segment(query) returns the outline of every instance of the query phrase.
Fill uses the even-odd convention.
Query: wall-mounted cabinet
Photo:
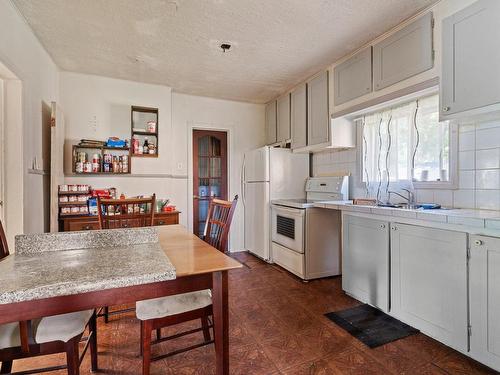
[[[307,88],[305,83],[298,86],[291,94],[291,149],[297,149],[302,148],[307,146]]]
[[[335,105],[339,105],[364,95],[372,91],[372,48],[368,47],[334,68],[334,88],[333,92]]]
[[[394,223],[391,229],[391,313],[397,318],[448,345],[463,352],[467,350],[468,339],[467,322],[467,233]]]
[[[266,140],[267,145],[273,144],[277,142],[277,104],[275,99],[266,105],[265,112],[265,118]]]
[[[471,335],[470,352],[472,357],[493,368],[500,371],[500,249],[500,239],[496,238],[480,236],[471,236],[470,287],[470,309]]]
[[[418,74],[423,72],[433,67],[433,56],[432,13],[428,13],[415,21],[373,46],[373,77],[375,90],[380,90]]]
[[[308,146],[319,145],[323,144],[327,145],[330,139],[330,123],[329,100],[329,71],[324,71],[316,76],[307,83],[307,117],[308,121],[307,126],[308,142]]]
[[[364,302],[388,312],[390,299],[389,266],[390,249],[389,245],[389,222],[347,215],[346,215],[344,215],[343,222],[342,281],[342,288],[352,296]]]
[[[277,142],[284,142],[289,141],[291,137],[290,120],[290,95],[288,93],[277,99]]]
[[[500,39],[500,30],[498,24],[500,17],[500,0],[479,0],[470,6],[443,20],[443,29],[442,40],[443,52],[441,82],[441,116],[444,117],[467,111],[477,110],[483,108],[483,113],[488,111],[486,107],[500,104],[500,81],[499,77],[500,55],[500,49],[497,44]]]

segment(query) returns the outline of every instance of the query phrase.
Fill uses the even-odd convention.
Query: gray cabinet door
[[[375,90],[379,90],[432,68],[433,64],[432,18],[432,13],[428,13],[377,44],[373,46],[373,68],[374,84]]]
[[[391,233],[391,314],[402,321],[418,329],[436,339],[460,351],[467,351],[468,343],[467,322],[467,233],[401,224],[392,224]]]
[[[354,297],[381,309],[387,312],[389,308],[389,257],[390,253],[389,244],[389,222],[364,218],[349,215],[345,215],[343,225],[342,274],[342,286],[345,291]]]
[[[265,110],[266,140],[266,144],[271,144],[276,143],[277,139],[277,109],[276,100],[269,102],[266,106]]]
[[[498,45],[500,38],[500,0],[480,0],[459,12],[443,20],[443,32],[442,36],[443,56],[441,84],[441,112],[443,116],[490,105],[500,103],[500,49]]]
[[[366,94],[372,92],[372,48],[368,47],[334,68],[334,104],[339,105]]]
[[[330,125],[329,102],[329,80],[328,71],[325,71],[308,82],[307,87],[308,96],[307,94],[308,106],[307,105],[308,114],[308,145],[316,145],[329,142],[330,136]]]
[[[307,91],[306,84],[302,84],[291,93],[291,148],[295,149],[307,146]]]
[[[277,142],[282,142],[290,140],[290,96],[287,92],[287,94],[277,99]]]
[[[471,335],[470,352],[472,357],[500,372],[500,239],[496,238],[479,236],[471,236],[470,285],[470,305]]]

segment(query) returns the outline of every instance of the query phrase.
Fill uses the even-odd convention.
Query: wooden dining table
[[[228,270],[243,267],[240,263],[209,245],[180,225],[167,226],[157,227],[159,245],[168,259],[175,268],[175,278],[161,281],[145,281],[144,277],[137,285],[116,286],[71,294],[55,295],[48,297],[32,299],[25,297],[18,301],[2,300],[2,291],[0,287],[0,324],[34,319],[42,317],[107,306],[125,304],[148,299],[207,289],[212,289],[213,314],[216,367],[216,374],[221,375],[229,375],[229,324],[228,301]],[[78,285],[79,279],[68,279],[66,283]],[[36,263],[36,257],[48,256],[41,253],[32,255]],[[3,265],[7,269],[3,260],[0,264],[0,273]],[[15,253],[6,258],[15,257]],[[103,258],[102,262],[106,262],[107,258]]]

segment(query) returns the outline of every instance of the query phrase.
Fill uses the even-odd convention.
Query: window
[[[362,180],[365,184],[367,189],[367,195],[382,199],[382,195],[388,191],[391,185],[398,184],[402,187],[441,187],[446,186],[451,188],[452,160],[451,150],[454,146],[451,128],[449,121],[439,122],[439,100],[438,95],[432,95],[415,100],[408,103],[366,115],[360,119],[362,130]]]

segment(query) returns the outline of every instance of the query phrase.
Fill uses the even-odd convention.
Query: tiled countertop
[[[56,234],[25,235],[16,237],[16,253],[12,254],[0,261],[0,304],[19,302],[66,295],[71,295],[99,290],[130,286],[175,279],[176,275],[175,269],[161,247],[158,238],[158,234],[154,228],[143,229],[122,229],[106,231],[76,232]]]
[[[326,201],[324,202],[318,202],[314,204],[315,207],[335,209],[347,211],[366,213],[404,218],[459,225],[464,225],[473,227],[500,230],[500,211],[465,209],[439,209],[435,210],[429,209],[408,209],[358,205],[353,205],[351,201]]]

